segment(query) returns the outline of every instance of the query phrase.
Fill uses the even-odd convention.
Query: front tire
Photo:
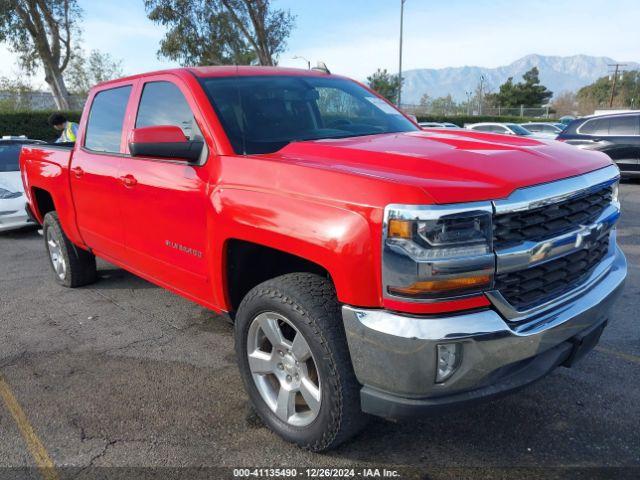
[[[366,416],[360,411],[359,386],[353,371],[341,317],[340,308],[333,286],[327,279],[313,274],[295,273],[282,276],[265,282],[252,289],[243,300],[237,312],[235,327],[236,350],[240,371],[252,404],[265,424],[284,439],[312,451],[322,451],[335,447],[360,431],[366,423]]]
[[[79,248],[70,241],[62,229],[57,212],[50,212],[45,215],[43,223],[43,235],[46,248],[56,281],[65,287],[73,288],[93,283],[97,278],[96,260],[94,255],[89,252]]]

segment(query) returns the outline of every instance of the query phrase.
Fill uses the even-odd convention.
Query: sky
[[[562,56],[580,54],[607,56],[619,61],[640,61],[640,0],[492,0],[406,0],[404,34],[403,69],[454,67],[468,65],[494,67],[508,64],[527,54],[557,55]],[[292,58],[301,55],[313,63],[323,60],[332,71],[361,80],[380,67],[397,73],[400,0],[272,0],[276,7],[288,9],[296,16],[296,25],[279,60],[282,66],[306,67],[305,61]],[[85,50],[99,49],[122,61],[124,72],[130,74],[174,66],[172,62],[157,58],[158,45],[166,29],[147,20],[142,0],[78,0],[85,13],[82,24]],[[0,76],[16,74],[15,56],[0,44]]]

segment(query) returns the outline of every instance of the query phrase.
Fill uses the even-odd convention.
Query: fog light
[[[437,344],[437,369],[435,383],[442,383],[452,376],[459,366],[462,355],[461,345],[456,343],[449,344]]]

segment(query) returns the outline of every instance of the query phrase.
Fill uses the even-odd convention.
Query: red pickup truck
[[[533,382],[560,365],[570,366],[597,343],[626,275],[626,261],[616,242],[619,172],[607,156],[556,142],[462,130],[423,130],[381,97],[355,81],[321,72],[255,67],[179,68],[100,84],[90,92],[75,145],[25,146],[21,154],[21,169],[30,211],[43,226],[46,246],[57,282],[73,288],[95,281],[97,256],[234,320],[237,361],[251,402],[266,424],[285,439],[315,451],[331,448],[360,431],[369,413],[390,419],[423,414],[499,395]]]

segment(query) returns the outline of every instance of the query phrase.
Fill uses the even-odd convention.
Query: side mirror
[[[181,129],[177,126],[164,125],[160,126],[154,126],[137,128],[132,130],[129,139],[129,149],[132,156],[153,157],[167,158],[192,162],[197,162],[201,156],[204,146],[204,142],[200,140],[188,140]]]

